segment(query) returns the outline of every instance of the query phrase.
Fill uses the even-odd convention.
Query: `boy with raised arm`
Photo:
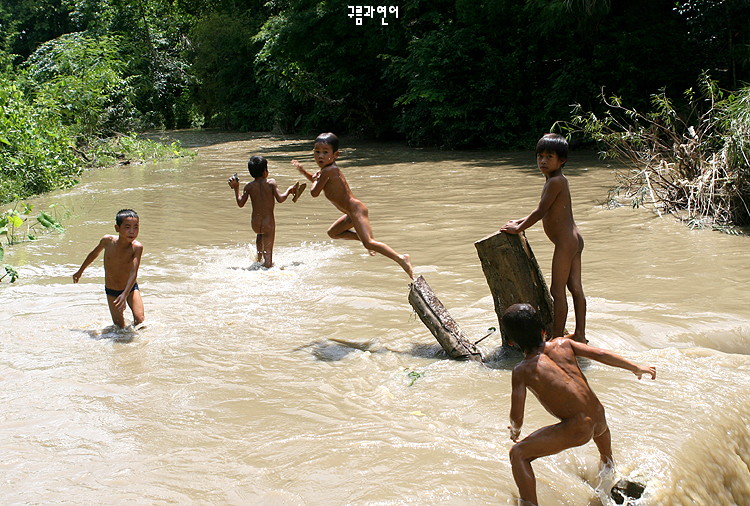
[[[335,162],[339,155],[339,139],[332,133],[322,133],[315,139],[314,150],[314,158],[320,169],[316,174],[308,173],[296,159],[291,162],[308,180],[312,182],[311,195],[316,197],[322,192],[335,207],[344,214],[329,227],[328,234],[331,238],[361,241],[363,245],[372,255],[380,253],[398,263],[409,276],[414,278],[409,254],[399,254],[386,244],[375,240],[370,223],[368,209],[365,204],[355,198],[342,172],[338,167]]]
[[[572,296],[576,322],[575,331],[570,337],[581,342],[587,342],[585,335],[586,303],[581,281],[581,256],[584,246],[584,241],[573,218],[571,198],[568,182],[562,172],[568,156],[568,143],[560,134],[545,134],[538,142],[536,148],[538,169],[547,177],[539,204],[531,214],[521,219],[508,221],[499,231],[518,234],[542,219],[545,233],[555,246],[553,256],[550,292],[553,299],[553,314],[552,337],[563,336],[567,317],[568,307],[566,296],[566,285]]]
[[[275,235],[275,219],[274,212],[275,202],[283,203],[291,193],[295,203],[307,185],[298,182],[291,186],[282,194],[279,190],[276,181],[268,178],[267,160],[261,156],[252,156],[248,162],[248,169],[254,180],[246,184],[241,195],[239,193],[240,180],[237,174],[229,178],[228,183],[230,187],[234,189],[237,205],[242,208],[250,198],[252,207],[251,227],[256,234],[257,262],[264,261],[264,267],[269,268],[273,265],[272,258]]]
[[[656,369],[652,366],[641,366],[608,351],[590,346],[565,337],[557,337],[545,343],[543,327],[534,308],[528,304],[515,304],[508,308],[502,318],[503,329],[511,342],[517,344],[525,354],[525,358],[513,369],[510,417],[510,438],[517,443],[509,450],[513,474],[521,499],[527,504],[537,505],[536,482],[531,463],[534,459],[555,454],[572,447],[580,446],[593,439],[599,451],[602,466],[613,466],[610,431],[607,424],[604,408],[590,387],[577,362],[576,357],[583,357],[631,371],[640,379],[642,375],[650,375],[653,380],[656,376]],[[523,422],[526,394],[528,388],[548,412],[558,418],[561,422],[537,430],[518,442]]]
[[[77,283],[87,267],[104,251],[105,291],[113,323],[121,328],[125,328],[124,313],[126,304],[131,308],[135,327],[144,321],[144,308],[137,280],[138,271],[143,250],[143,246],[136,239],[139,232],[139,218],[136,212],[130,209],[123,209],[117,213],[115,230],[119,235],[104,235],[97,246],[90,252],[77,272],[73,274],[73,282]]]

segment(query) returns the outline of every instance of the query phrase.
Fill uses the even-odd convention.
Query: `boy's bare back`
[[[625,369],[634,373],[639,379],[644,375],[650,375],[654,380],[656,372],[652,366],[643,367],[608,351],[581,343],[566,337],[559,337],[543,343],[536,353],[527,353],[526,358],[514,368],[512,379],[513,391],[515,395],[519,395],[521,389],[527,388],[532,391],[542,405],[548,412],[562,421],[586,416],[595,424],[604,423],[604,409],[597,397],[591,389],[577,362],[576,357],[588,358],[608,365]]]
[[[536,356],[526,359],[516,366],[513,372],[513,383],[519,382],[532,391],[544,408],[551,414],[561,420],[572,418],[583,413],[595,419],[603,413],[600,402],[589,386],[577,362],[572,340],[565,338],[556,338],[544,344],[544,351]]]
[[[274,222],[274,212],[276,200],[275,194],[278,190],[276,181],[272,179],[258,178],[246,184],[243,191],[250,199],[252,208],[251,223],[253,230],[257,233],[263,233],[263,224]]]
[[[631,371],[640,379],[644,375],[649,375],[655,380],[656,370],[654,366],[641,366],[606,350],[589,346],[562,336],[545,343],[545,332],[535,308],[524,303],[511,305],[502,316],[502,324],[510,342],[519,345],[526,357],[513,369],[509,431],[511,439],[516,443],[510,450],[510,458],[514,479],[518,487],[520,497],[525,503],[537,504],[536,479],[531,464],[536,459],[558,453],[569,448],[582,445],[593,439],[599,451],[602,466],[614,466],[611,442],[611,434],[606,420],[604,408],[590,387],[578,364],[576,357],[582,357]],[[559,423],[537,429],[522,440],[518,442],[523,424],[527,389],[532,391],[544,408],[554,416],[560,419]]]

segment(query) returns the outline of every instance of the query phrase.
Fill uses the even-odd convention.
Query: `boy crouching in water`
[[[513,474],[522,502],[537,505],[536,482],[531,462],[538,458],[556,454],[566,449],[582,445],[593,439],[600,453],[602,466],[613,466],[610,431],[606,421],[604,408],[590,387],[575,358],[582,357],[631,371],[640,379],[642,375],[650,375],[653,380],[656,376],[656,368],[640,366],[606,350],[589,346],[566,337],[559,337],[546,342],[543,327],[534,308],[528,304],[515,304],[508,308],[502,318],[503,327],[510,341],[518,345],[525,354],[525,358],[513,369],[510,418],[510,437],[516,444],[509,450]],[[560,419],[560,423],[539,429],[518,442],[524,416],[524,410],[527,388],[532,391],[544,408],[551,414]]]
[[[298,182],[288,188],[284,193],[280,193],[276,181],[268,178],[267,160],[261,156],[252,156],[248,162],[248,169],[254,180],[245,185],[241,197],[239,193],[240,180],[237,174],[229,178],[228,183],[230,187],[234,189],[237,205],[242,208],[250,198],[252,207],[251,227],[256,234],[257,262],[264,261],[264,267],[269,268],[273,266],[272,256],[275,239],[275,219],[274,212],[275,202],[283,203],[291,193],[295,203],[307,185]]]
[[[73,274],[73,281],[77,284],[84,271],[104,250],[105,290],[113,323],[121,328],[125,328],[124,313],[126,303],[131,309],[134,320],[134,327],[144,322],[144,308],[137,280],[138,271],[143,250],[143,246],[136,239],[139,233],[139,218],[136,212],[130,209],[123,209],[117,213],[115,229],[118,235],[104,235],[98,245],[90,252],[77,272]]]
[[[330,226],[327,233],[332,238],[336,239],[359,240],[372,256],[379,253],[396,262],[413,279],[413,271],[409,255],[398,253],[385,243],[375,240],[369,218],[369,211],[365,204],[354,196],[343,173],[335,163],[339,155],[339,138],[332,133],[322,133],[315,139],[314,148],[314,159],[320,170],[314,174],[308,173],[298,160],[292,160],[292,164],[312,183],[311,192],[312,197],[317,197],[322,191],[326,197],[343,215]]]

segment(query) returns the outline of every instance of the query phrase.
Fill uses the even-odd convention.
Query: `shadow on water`
[[[385,353],[394,353],[419,358],[442,360],[449,360],[448,355],[439,344],[414,344],[406,351],[391,349],[381,344],[375,339],[362,342],[357,342],[336,338],[327,338],[297,347],[293,351],[309,350],[316,359],[326,362],[333,362],[342,360],[354,352]],[[505,347],[499,347],[486,356],[483,365],[491,369],[512,370],[523,358],[523,354],[519,351]]]
[[[503,152],[489,151],[448,151],[430,148],[412,148],[404,150],[406,143],[373,141],[345,137],[341,139],[340,160],[351,168],[363,168],[388,164],[419,163],[431,163],[438,164],[455,163],[457,167],[481,169],[512,168],[531,174],[539,173],[532,151]],[[263,156],[275,158],[274,162],[284,164],[296,158],[305,165],[314,164],[308,170],[316,170],[312,155],[314,136],[305,137],[259,132],[242,133],[215,129],[188,129],[184,130],[156,131],[140,134],[145,138],[161,142],[179,141],[184,148],[200,148],[250,140],[268,141],[269,145],[263,146],[260,150]],[[577,166],[573,161],[570,167],[566,167],[565,173],[570,176],[582,175],[586,167]],[[398,153],[397,157],[390,153]]]
[[[135,338],[137,334],[137,331],[143,328],[143,326],[139,326],[135,328],[131,326],[124,328],[120,328],[115,325],[111,325],[100,330],[82,329],[71,329],[75,332],[80,332],[88,335],[91,339],[98,340],[105,340],[117,343],[131,343]]]
[[[432,163],[441,164],[454,162],[458,165],[470,164],[474,168],[492,168],[512,166],[531,171],[537,171],[533,157],[527,152],[459,151],[449,151],[427,148],[412,148],[404,150],[406,143],[373,141],[345,137],[341,139],[340,160],[356,168],[401,163]],[[263,156],[290,160],[295,158],[304,163],[313,163],[312,155],[314,136],[305,137],[257,132],[242,133],[215,129],[188,129],[178,130],[145,132],[141,137],[160,142],[179,141],[184,148],[200,148],[250,140],[268,141],[270,145],[261,147]],[[388,153],[399,152],[397,157]]]
[[[415,344],[409,351],[394,350],[382,345],[376,340],[371,340],[363,342],[348,341],[343,339],[333,338],[328,338],[297,347],[293,351],[311,350],[311,354],[317,359],[322,361],[329,362],[338,361],[343,359],[352,353],[357,352],[382,353],[386,352],[407,355],[418,358],[447,359],[447,356],[439,345]]]
[[[266,271],[270,269],[266,267],[260,262],[254,262],[248,266],[230,266],[226,268],[229,270],[242,271],[258,271],[262,270]],[[282,270],[284,270],[290,267],[297,267],[304,264],[303,262],[297,261],[293,261],[283,265],[279,265],[275,263],[272,268]]]
[[[372,340],[365,342],[350,342],[343,340],[330,338],[317,341],[296,348],[292,351],[300,351],[310,349],[313,356],[320,361],[329,362],[333,362],[341,360],[352,353],[357,351],[375,353],[389,351]]]
[[[524,358],[524,354],[520,351],[506,346],[499,346],[486,356],[485,354],[484,365],[490,369],[511,370]]]
[[[259,262],[254,262],[248,266],[231,266],[226,269],[233,270],[256,271],[263,270],[267,270],[269,269]]]
[[[289,140],[298,141],[293,144],[286,144],[265,148],[264,151],[273,152],[277,151],[282,152],[291,149],[302,149],[302,146],[311,150],[311,141],[303,141],[298,137],[289,137],[261,132],[239,132],[216,129],[187,129],[183,130],[155,131],[141,133],[140,137],[159,142],[168,142],[179,141],[184,148],[200,148],[235,142],[254,140],[267,140],[274,143],[282,143]]]

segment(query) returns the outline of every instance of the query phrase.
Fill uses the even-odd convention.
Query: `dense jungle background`
[[[1,0],[0,19],[0,203],[73,184],[85,165],[112,164],[124,158],[149,159],[151,147],[138,144],[132,133],[155,128],[215,127],[224,129],[286,133],[315,133],[323,131],[451,149],[527,149],[557,121],[569,121],[573,105],[594,115],[609,110],[602,98],[614,96],[635,110],[652,107],[655,94],[672,98],[665,115],[696,111],[687,105],[715,100],[717,95],[702,93],[687,98],[685,92],[709,81],[714,90],[742,91],[750,70],[750,2],[743,0],[484,0],[390,0],[367,5],[331,0]],[[582,140],[602,140],[590,126],[578,124]],[[357,5],[374,8],[371,16],[353,16]],[[376,7],[390,8],[381,15]]]

